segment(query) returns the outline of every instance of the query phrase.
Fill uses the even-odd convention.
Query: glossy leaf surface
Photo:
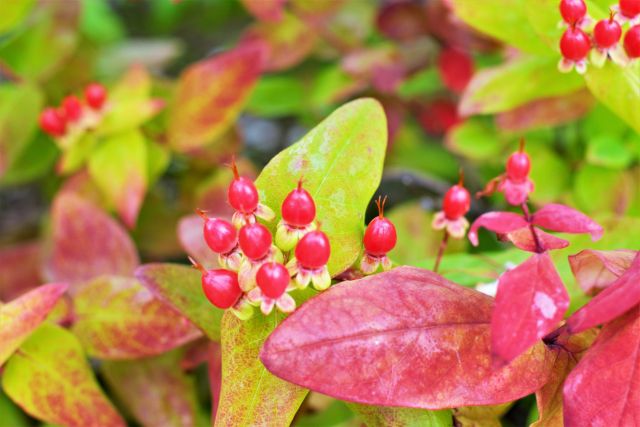
[[[603,231],[601,226],[593,220],[584,214],[570,207],[558,204],[547,204],[533,214],[533,224],[552,231],[577,234],[586,233],[590,234],[593,241],[599,240],[602,235]]]

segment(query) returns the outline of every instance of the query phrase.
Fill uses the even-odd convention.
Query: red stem
[[[437,255],[435,263],[433,270],[436,274],[438,270],[440,265],[441,260],[448,243],[449,233],[445,230]]]
[[[532,222],[532,217],[526,202],[523,202],[521,206],[526,221],[529,225],[529,228],[531,232],[535,245],[537,253],[542,253],[545,251],[538,237],[534,226]]]

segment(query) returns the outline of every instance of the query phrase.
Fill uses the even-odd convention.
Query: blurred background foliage
[[[369,95],[381,101],[387,114],[389,141],[384,177],[378,193],[389,195],[389,215],[398,227],[398,246],[391,255],[397,263],[431,267],[441,236],[429,226],[442,196],[463,168],[467,186],[474,192],[503,171],[504,161],[524,136],[533,162],[532,177],[537,187],[530,200],[536,205],[555,201],[570,204],[606,224],[602,248],[638,248],[640,205],[639,64],[623,72],[608,66],[583,76],[558,73],[556,1],[484,0],[479,11],[477,0],[288,0],[58,0],[6,0],[0,3],[0,261],[32,259],[31,268],[13,266],[13,280],[0,278],[0,300],[9,300],[46,279],[38,261],[49,237],[50,206],[58,194],[74,192],[115,213],[128,227],[143,261],[185,260],[185,250],[194,251],[190,240],[201,225],[191,214],[197,206],[221,215],[228,215],[224,192],[231,173],[221,165],[237,154],[243,172],[254,175],[280,150],[294,142],[337,107],[350,99]],[[170,123],[184,106],[177,93],[188,67],[253,42],[266,46],[265,64],[243,64],[258,77],[227,90],[233,112],[222,99],[205,107],[209,118],[225,117],[217,130],[188,149],[174,142],[185,129]],[[72,149],[62,146],[38,129],[39,112],[97,80],[107,86],[115,107],[94,138],[78,140]],[[493,282],[509,263],[517,263],[524,257],[487,234],[473,250],[464,241],[451,244],[442,265],[444,275],[469,286]],[[343,403],[312,398],[296,425],[352,425],[354,416]],[[577,307],[582,302],[565,257],[591,245],[585,238],[574,238],[571,248],[553,253]],[[473,202],[471,217],[490,209],[506,209],[501,195]],[[203,93],[228,84],[224,66],[200,82]],[[529,414],[530,400],[511,410],[503,422],[518,425]],[[0,410],[15,426],[30,424],[15,408]],[[142,173],[143,188],[133,188],[129,177]],[[607,1],[592,1],[590,7],[607,11]],[[119,202],[135,200],[133,210],[123,211]],[[0,394],[0,408],[12,407]]]

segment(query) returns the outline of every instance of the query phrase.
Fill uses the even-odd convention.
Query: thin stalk
[[[541,253],[544,252],[544,249],[540,242],[539,238],[536,233],[535,228],[532,222],[532,218],[528,207],[526,203],[527,202],[523,202],[521,206],[525,219],[529,225],[530,230],[534,241],[537,253]]]
[[[448,231],[445,230],[437,255],[437,256],[433,270],[436,274],[438,270],[440,265],[441,260],[448,243],[449,235]]]

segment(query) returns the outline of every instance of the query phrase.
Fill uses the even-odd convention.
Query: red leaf
[[[598,251],[599,250],[584,250],[575,255],[569,256],[569,262],[573,273],[579,285],[586,294],[592,295],[609,286],[629,268],[637,253],[636,251],[628,250]]]
[[[569,296],[547,252],[540,254],[535,254],[517,267],[504,273],[500,278],[491,323],[492,353],[499,361],[508,362],[527,350],[553,329],[561,321],[569,303]]]
[[[25,243],[0,250],[0,300],[7,301],[11,300],[41,284],[40,272],[41,260],[41,248],[40,244],[36,242]]]
[[[638,426],[640,410],[640,306],[636,306],[622,317],[609,324],[605,325],[595,342],[566,380],[563,391],[564,399],[564,419],[566,427],[599,426]]]
[[[528,223],[522,215],[509,212],[489,212],[482,215],[475,220],[471,226],[468,234],[468,238],[474,246],[478,245],[477,231],[480,227],[484,227],[498,234],[505,234],[519,229],[524,227],[528,227]]]
[[[640,302],[640,253],[637,253],[633,262],[627,271],[608,287],[596,296],[584,306],[574,313],[567,321],[567,327],[571,333],[577,333],[600,324],[606,323],[621,315],[632,307]]]
[[[283,10],[286,0],[241,0],[244,7],[255,17],[260,20],[264,21],[277,22],[281,20],[283,15]]]
[[[385,4],[380,9],[376,21],[378,30],[388,38],[399,41],[404,42],[413,40],[427,33],[427,17],[421,5],[414,1],[401,0],[403,1],[390,2]]]
[[[489,324],[493,304],[492,299],[474,290],[459,286],[429,271],[410,267],[400,267],[391,271],[338,285],[310,300],[282,323],[271,335],[262,348],[261,359],[268,370],[288,381],[340,399],[375,405],[402,406],[435,409],[472,405],[494,404],[513,400],[535,391],[544,384],[553,359],[543,345],[537,346],[505,368],[496,371],[491,368]]]
[[[45,275],[52,281],[59,281],[74,284],[105,274],[110,274],[128,276],[132,274],[139,261],[135,246],[126,231],[107,214],[92,204],[72,194],[62,194],[57,197],[53,204],[52,212],[50,245],[45,256]]]
[[[590,234],[593,242],[601,238],[603,231],[602,227],[586,215],[576,210],[566,206],[558,204],[547,204],[533,215],[532,223],[538,226],[552,231],[581,234],[586,233]]]
[[[503,236],[518,248],[530,252],[538,252],[530,227],[524,227],[508,233]],[[537,238],[543,250],[549,250],[565,248],[569,245],[568,241],[547,233],[537,228],[535,228]]]

